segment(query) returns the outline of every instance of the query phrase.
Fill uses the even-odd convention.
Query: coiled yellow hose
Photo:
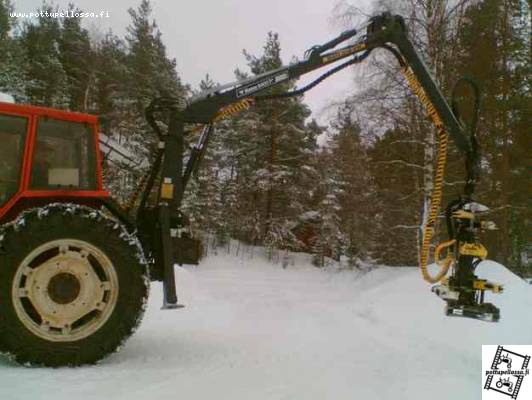
[[[436,127],[438,142],[438,153],[436,165],[436,170],[434,178],[434,185],[431,197],[429,214],[423,228],[423,232],[421,248],[419,258],[420,267],[424,280],[430,283],[436,283],[440,281],[444,278],[452,264],[452,256],[448,256],[446,261],[437,263],[440,267],[439,272],[434,276],[430,275],[427,269],[430,253],[430,245],[435,229],[436,224],[442,201],[444,176],[447,157],[447,150],[448,138],[441,118],[416,78],[413,72],[408,66],[402,67],[402,72],[414,93],[425,107],[428,113]]]

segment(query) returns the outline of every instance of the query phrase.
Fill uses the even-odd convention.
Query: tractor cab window
[[[41,190],[66,189],[93,190],[97,189],[94,137],[92,128],[89,124],[65,121],[48,118],[39,118],[34,146],[30,188]]]
[[[25,140],[27,131],[27,118],[0,114],[0,206],[4,205],[17,191],[19,187],[21,175],[21,168],[23,160]]]

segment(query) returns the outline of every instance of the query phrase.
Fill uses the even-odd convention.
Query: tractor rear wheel
[[[19,363],[54,367],[93,364],[116,350],[134,331],[141,319],[146,303],[149,287],[148,273],[140,245],[134,236],[130,235],[121,224],[97,210],[82,206],[57,204],[23,213],[17,220],[3,227],[0,233],[0,352],[6,353]]]

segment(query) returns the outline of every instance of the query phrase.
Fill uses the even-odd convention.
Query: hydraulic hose
[[[438,263],[440,269],[434,277],[429,273],[427,268],[430,255],[430,244],[435,231],[435,227],[440,210],[443,194],[443,186],[447,156],[447,151],[448,137],[443,122],[410,68],[404,65],[401,70],[407,81],[414,93],[425,107],[429,115],[436,126],[438,142],[438,153],[434,178],[434,184],[431,196],[429,213],[423,227],[421,246],[419,258],[419,263],[423,278],[430,283],[436,283],[444,278],[453,263],[449,262]]]

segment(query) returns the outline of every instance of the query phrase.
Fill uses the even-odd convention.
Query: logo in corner
[[[532,346],[520,346],[500,345],[498,346],[482,346],[482,353],[484,376],[483,396],[482,400],[502,400],[510,398],[514,400],[523,399],[529,399],[532,392],[532,378],[527,378],[530,372],[528,368],[532,352]]]

